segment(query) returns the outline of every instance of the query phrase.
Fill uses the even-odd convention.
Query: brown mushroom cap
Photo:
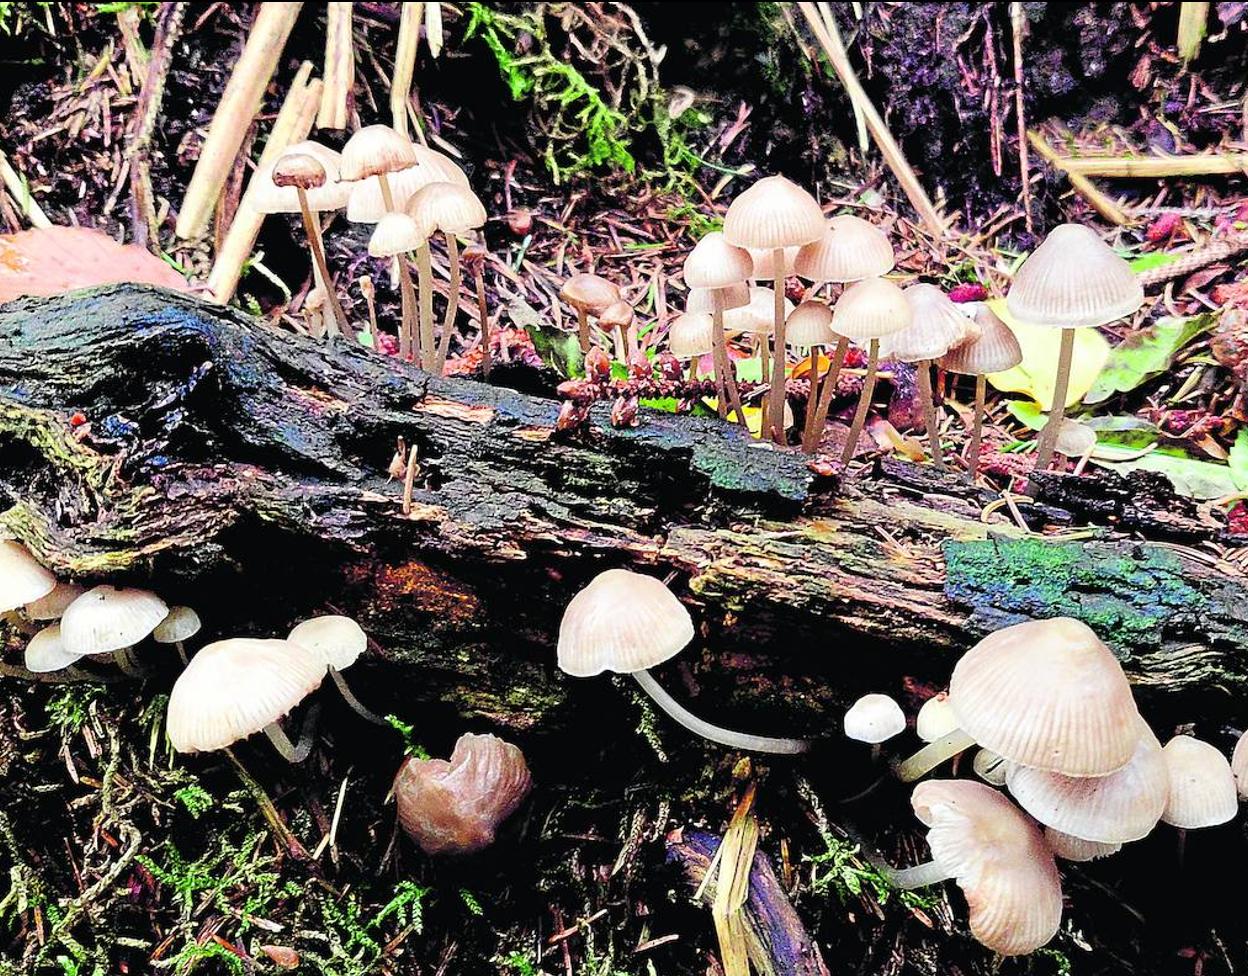
[[[308,190],[324,186],[328,178],[326,169],[319,160],[309,154],[285,152],[276,160],[272,170],[272,180],[277,187],[294,187]]]
[[[341,156],[333,150],[314,141],[304,141],[290,146],[272,162],[257,170],[251,181],[248,194],[249,206],[261,213],[301,213],[301,207],[297,188],[299,184],[294,182],[278,183],[276,173],[289,164],[294,171],[314,172],[314,164],[319,164],[325,175],[323,183],[305,188],[310,211],[319,212],[341,209],[346,206],[354,184],[341,180],[340,169]],[[287,163],[294,159],[293,165]]]
[[[844,292],[833,310],[833,329],[838,334],[860,343],[890,335],[909,327],[914,315],[902,289],[884,278],[869,278],[850,285]]]
[[[909,326],[886,337],[881,343],[881,356],[908,363],[914,363],[938,359],[950,350],[968,339],[973,330],[978,331],[973,321],[961,312],[939,287],[925,283],[916,283],[902,290],[911,310],[912,318]]]
[[[979,335],[951,348],[941,359],[941,367],[956,374],[978,376],[1009,370],[1023,361],[1020,343],[1007,326],[985,303],[967,303],[962,306],[962,311],[970,313],[979,329]]]
[[[668,338],[669,350],[677,359],[692,359],[711,354],[713,350],[713,320],[710,312],[687,312],[674,318],[669,327]]]
[[[722,232],[714,231],[701,238],[684,261],[683,274],[686,285],[690,288],[717,289],[743,283],[753,275],[753,260],[748,251],[728,243]]]
[[[1013,278],[1006,299],[1010,314],[1019,321],[1034,325],[1061,328],[1094,327],[1130,316],[1142,306],[1144,297],[1142,285],[1126,261],[1120,257],[1089,228],[1080,224],[1067,223],[1056,227],[1024,262]]]
[[[1021,623],[989,634],[957,662],[950,683],[950,698],[963,730],[981,745],[1018,764],[1074,776],[1106,776],[1124,767],[1133,757],[1141,732],[1141,721],[1125,675],[1111,652],[1084,623],[1068,617]]]
[[[1187,829],[1204,828],[1226,823],[1238,813],[1238,796],[1234,776],[1227,760],[1213,745],[1191,736],[1179,735],[1171,739],[1162,750],[1169,777],[1169,793],[1162,820],[1174,826]]]
[[[825,227],[823,213],[816,199],[795,183],[779,174],[760,179],[738,196],[730,206],[725,217],[723,232],[727,242],[738,247],[775,249],[807,244],[822,237]]]
[[[619,301],[607,307],[599,317],[599,322],[602,327],[609,330],[618,329],[626,329],[633,324],[635,317],[634,309],[630,304],[624,301]]]
[[[953,877],[967,899],[971,932],[978,941],[1004,956],[1031,952],[1047,943],[1058,931],[1063,907],[1059,875],[1051,853],[1037,825],[994,789],[969,780],[932,780],[918,784],[913,793],[911,803],[919,820],[930,828],[927,837],[934,861]]]
[[[342,149],[340,171],[343,179],[350,181],[361,180],[384,173],[388,174],[405,169],[417,163],[417,155],[411,142],[389,126],[377,124],[364,127],[351,136]]]
[[[578,273],[566,280],[559,295],[576,309],[583,309],[590,314],[596,316],[600,315],[610,306],[621,300],[621,294],[617,286],[606,279],[594,274]]]
[[[45,597],[53,591],[57,584],[55,577],[38,562],[22,544],[12,540],[0,540],[0,612],[8,612]]]
[[[793,269],[802,278],[817,282],[837,282],[846,283],[884,275],[893,269],[895,262],[894,250],[886,235],[877,227],[857,216],[846,214],[830,218],[820,238],[801,248],[794,259]]]
[[[469,187],[447,182],[433,182],[422,187],[412,195],[405,208],[422,226],[429,226],[450,234],[464,234],[483,226],[488,217],[484,205]]]
[[[449,760],[406,758],[396,775],[393,787],[401,827],[429,855],[463,855],[478,852],[493,843],[498,827],[519,808],[531,789],[531,777],[521,749],[492,735],[465,734],[458,739]]]

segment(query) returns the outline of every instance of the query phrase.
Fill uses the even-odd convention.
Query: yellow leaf
[[[986,304],[1014,333],[1022,349],[1023,358],[1020,365],[1006,371],[989,375],[988,380],[999,391],[1024,393],[1035,400],[1045,412],[1052,407],[1061,336],[1061,329],[1033,326],[1009,316],[1004,299],[993,299]],[[1075,329],[1074,351],[1066,406],[1078,404],[1092,387],[1104,366],[1110,351],[1110,346],[1095,328]]]

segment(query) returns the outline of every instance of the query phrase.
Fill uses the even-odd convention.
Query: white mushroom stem
[[[416,296],[407,262],[407,254],[400,254],[396,259],[399,273],[401,301],[401,321],[399,337],[400,343],[399,355],[402,361],[420,363],[422,359],[415,325],[416,313]]]
[[[719,362],[718,370],[722,371],[723,384],[728,400],[728,405],[737,416],[739,422],[743,427],[747,425],[732,365],[727,349],[726,336],[723,320],[723,292],[719,288],[712,292],[713,343]]]
[[[944,471],[945,467],[938,422],[931,373],[933,364],[931,360],[922,360],[917,365],[919,394],[922,404],[930,451],[934,464],[938,470]]]
[[[955,730],[930,743],[896,766],[895,773],[902,782],[913,782],[947,760],[976,744],[975,740],[960,728]]]
[[[344,676],[335,668],[331,666],[329,670],[329,674],[347,705],[361,717],[370,722],[382,726],[389,726],[390,723],[370,710],[359,701],[348,685]]]
[[[454,235],[448,232],[444,232],[450,270],[448,300],[443,323],[443,329],[438,348],[434,371],[439,375],[443,373],[449,350],[450,341],[459,307],[462,278],[458,244]]]
[[[692,733],[707,740],[739,750],[784,755],[795,755],[809,751],[810,743],[806,739],[776,738],[735,731],[711,724],[694,715],[668,694],[648,671],[643,670],[632,674],[636,681],[662,711]]]
[[[416,250],[419,293],[419,326],[420,330],[419,345],[421,353],[421,367],[427,371],[431,371],[434,364],[435,352],[435,345],[433,319],[433,278],[429,246],[427,242]]]
[[[986,395],[986,376],[981,374],[976,377],[976,387],[973,420],[970,443],[967,459],[970,476],[973,481],[977,474],[981,447]]]
[[[1037,455],[1034,471],[1042,471],[1047,469],[1052,459],[1057,437],[1063,422],[1073,356],[1075,333],[1075,329],[1063,329],[1061,339],[1054,393],[1048,420],[1041,433],[1037,446]]]
[[[175,647],[180,659],[184,665],[189,664],[188,656],[183,641],[180,640],[175,642]]]
[[[888,880],[894,887],[905,890],[928,886],[952,879],[953,875],[934,860],[907,868],[897,868],[883,864],[877,865]]]
[[[841,336],[821,382],[817,403],[811,416],[811,401],[808,401],[808,418],[803,439],[803,447],[807,453],[814,453],[818,447],[831,405],[835,397],[840,374],[849,350],[849,339]]]
[[[125,676],[136,678],[144,675],[144,669],[137,662],[130,648],[122,648],[112,652],[112,661]]]
[[[848,465],[854,455],[858,440],[864,427],[871,404],[876,381],[879,353],[879,340],[874,338],[870,340],[866,372],[856,411],[846,440],[841,458],[842,467]]]

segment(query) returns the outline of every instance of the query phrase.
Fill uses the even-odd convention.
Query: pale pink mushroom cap
[[[1169,774],[1169,794],[1161,820],[1179,828],[1194,829],[1220,825],[1234,818],[1238,811],[1238,793],[1230,764],[1222,753],[1209,743],[1191,736],[1179,735],[1171,739],[1162,750]]]

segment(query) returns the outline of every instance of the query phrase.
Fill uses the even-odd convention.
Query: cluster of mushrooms
[[[283,720],[318,689],[328,674],[349,706],[364,718],[381,726],[390,724],[361,705],[341,674],[365,652],[369,640],[357,621],[342,615],[317,616],[296,624],[285,639],[237,637],[209,642],[188,656],[186,644],[201,631],[201,619],[191,607],[169,607],[154,591],[101,585],[90,588],[58,580],[17,541],[2,540],[0,544],[0,613],[31,635],[25,651],[26,670],[32,678],[56,672],[71,680],[91,680],[98,675],[79,669],[82,659],[106,659],[134,677],[143,673],[137,654],[146,641],[175,646],[185,666],[172,686],[166,716],[166,732],[173,749],[185,753],[224,751],[243,739],[263,732],[283,759],[298,764],[311,753],[319,707],[311,704],[296,742],[282,726]],[[405,758],[392,787],[403,829],[429,854],[472,854],[490,845],[499,826],[520,807],[532,784],[522,751],[493,735],[467,734],[459,738],[449,760]]]
[[[912,888],[954,879],[966,895],[973,937],[1003,956],[1029,953],[1047,943],[1058,931],[1063,905],[1056,857],[1079,862],[1109,856],[1166,823],[1183,831],[1226,823],[1237,814],[1239,793],[1248,796],[1248,732],[1239,739],[1230,762],[1213,745],[1189,735],[1177,735],[1163,747],[1139,713],[1121,664],[1088,626],[1069,617],[1023,623],[995,631],[966,653],[955,666],[948,690],[927,700],[916,717],[916,734],[929,744],[893,768],[899,781],[912,782],[973,747],[972,770],[984,782],[963,778],[928,780],[916,786],[910,799],[916,815],[927,828],[932,861],[906,869],[880,866],[898,887]],[[688,610],[660,579],[614,568],[599,575],[571,600],[562,620],[558,644],[558,666],[569,675],[587,677],[607,671],[632,675],[662,710],[694,734],[736,749],[795,755],[810,748],[806,740],[764,737],[714,726],[688,712],[658,685],[648,670],[674,657],[695,634]],[[870,694],[857,701],[844,716],[845,734],[880,751],[881,744],[907,728],[901,707],[887,695]]]

